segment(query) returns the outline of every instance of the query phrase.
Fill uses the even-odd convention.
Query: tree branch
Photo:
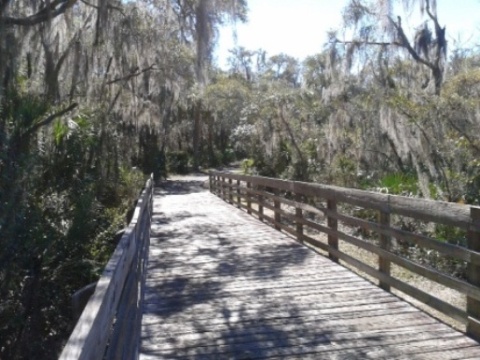
[[[396,29],[401,41],[400,46],[404,47],[414,59],[415,60],[421,63],[429,68],[433,71],[435,71],[435,66],[431,63],[420,57],[418,53],[414,50],[405,34],[403,29],[401,25],[401,19],[402,18],[398,17],[398,25],[390,16],[389,19],[392,23],[395,28]]]
[[[122,8],[116,6],[110,5],[112,4],[107,4],[108,9],[110,9],[115,10],[119,12],[125,17],[126,17],[126,15],[123,10]],[[98,10],[99,8],[99,6],[95,5],[90,3],[85,0],[80,0],[81,2],[90,7],[94,8]]]
[[[292,130],[289,124],[285,118],[284,111],[284,106],[280,105],[278,112],[279,117],[281,121],[286,129],[289,135],[291,141],[296,151],[302,165],[302,176],[304,175],[303,172],[303,167],[306,163],[304,157],[300,148],[298,145]]]
[[[446,50],[445,31],[445,27],[442,29],[439,23],[438,18],[438,17],[431,12],[430,7],[430,1],[426,0],[426,11],[428,15],[434,24],[435,28],[435,32],[437,39],[436,38],[437,44],[436,43],[437,51],[435,63],[438,68],[440,62],[442,51],[443,49],[445,57],[446,55]]]
[[[396,46],[403,47],[402,43],[396,42],[398,41],[388,42],[369,41],[355,40],[346,40],[346,41],[335,38],[331,43],[336,44],[334,43],[347,44],[361,44],[366,45],[387,46]]]
[[[53,114],[42,120],[38,122],[24,132],[21,136],[25,138],[35,132],[42,127],[47,125],[53,121],[55,119],[69,112],[77,107],[78,105],[77,103],[73,103],[66,108],[58,112]]]
[[[462,136],[466,139],[469,144],[477,153],[478,154],[480,154],[480,146],[476,144],[475,140],[470,136],[468,132],[461,129],[456,123],[458,119],[453,120],[451,117],[446,117],[447,120],[450,125]]]
[[[433,15],[430,8],[430,1],[428,0],[426,0],[426,10],[427,14],[433,22],[435,26],[435,30],[437,35],[438,35],[438,32],[442,30],[441,29],[437,16]]]
[[[24,18],[0,17],[0,24],[3,24],[9,26],[15,25],[20,26],[32,26],[46,21],[54,18],[62,14],[69,8],[73,6],[78,0],[54,0],[48,7],[41,10],[35,14]],[[8,4],[8,0],[1,0],[0,8],[2,11],[5,4]]]
[[[117,78],[106,83],[108,85],[118,82],[123,81],[127,81],[132,78],[140,75],[148,71],[152,70],[155,66],[157,64],[152,64],[152,65],[148,67],[141,70],[137,70],[139,69],[137,67],[133,72],[123,77],[119,78]]]
[[[0,0],[0,15],[2,15],[5,11],[11,0]]]

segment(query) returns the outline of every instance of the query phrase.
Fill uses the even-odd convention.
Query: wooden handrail
[[[140,300],[143,296],[142,292],[150,237],[150,229],[153,201],[153,179],[151,175],[138,201],[131,221],[124,233],[97,284],[95,291],[88,302],[59,358],[63,360],[81,359],[87,360],[106,359],[133,359],[137,357],[141,322]]]
[[[329,257],[334,261],[342,261],[377,279],[382,288],[389,291],[390,287],[395,288],[466,325],[467,334],[480,341],[480,208],[466,205],[423,199],[405,197],[326,185],[220,172],[210,172],[211,191],[230,203],[233,193],[237,198],[236,205],[272,224],[276,229],[280,229],[296,237],[298,241],[328,252]],[[391,242],[393,238],[411,242],[421,247],[438,251],[442,254],[467,262],[467,281],[462,280],[402,256],[392,250]],[[467,231],[467,247],[446,243],[421,234],[416,234],[394,226],[391,221],[391,215],[404,216],[427,222],[451,226]],[[453,289],[465,295],[467,299],[467,309],[461,309],[396,278],[390,274],[390,267],[392,263],[442,285]],[[378,256],[377,269],[341,251],[338,245],[341,240]],[[343,232],[338,226],[338,221],[347,226],[359,227],[376,232],[379,236],[379,245]],[[370,221],[341,212],[343,203],[375,211],[378,215],[378,222]],[[305,234],[307,228],[324,233],[329,237],[327,242],[314,239]],[[308,214],[319,215],[325,219],[323,223],[311,219]],[[323,200],[326,206],[312,206],[313,200]],[[274,217],[263,214],[263,207],[274,211]],[[282,208],[282,204],[290,206],[294,210],[289,212]],[[252,203],[258,204],[258,210],[252,207]]]

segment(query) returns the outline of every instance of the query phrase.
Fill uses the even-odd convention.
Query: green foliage
[[[447,225],[440,224],[436,224],[435,229],[433,233],[433,237],[440,241],[449,243],[462,246],[467,246],[467,235],[466,231],[458,228]]]
[[[236,158],[234,150],[232,148],[228,148],[226,149],[221,154],[222,164],[228,165],[229,164],[233,162]]]
[[[184,174],[188,173],[189,170],[190,158],[188,153],[184,151],[174,151],[166,153],[167,165],[167,169],[169,173]]]
[[[431,71],[393,48],[363,46],[360,42],[346,47],[332,40],[326,50],[307,59],[302,66],[286,54],[267,56],[265,52],[239,48],[232,52],[231,69],[226,72],[208,65],[215,27],[228,15],[245,19],[246,2],[221,2],[212,11],[201,34],[195,34],[195,9],[180,17],[164,11],[164,3],[142,0],[117,3],[121,10],[112,12],[101,26],[80,27],[95,9],[78,1],[73,13],[42,24],[42,37],[38,36],[39,26],[25,32],[14,26],[0,34],[0,72],[2,79],[0,101],[0,358],[57,358],[59,348],[70,332],[70,294],[96,279],[114,247],[112,236],[124,226],[146,176],[153,172],[156,180],[165,176],[167,172],[188,173],[194,152],[196,165],[221,166],[241,157],[243,173],[303,180],[315,180],[345,186],[379,190],[398,195],[420,196],[472,204],[480,204],[480,124],[477,117],[480,106],[480,56],[474,50],[445,62],[442,92],[436,90]],[[345,24],[356,25],[358,39],[375,39],[382,33],[377,19],[362,0],[345,9]],[[432,236],[462,245],[465,235],[439,226]],[[34,2],[26,2],[18,14],[7,6],[6,17],[33,13]],[[79,106],[73,111],[45,122],[50,116],[74,102]],[[352,209],[360,217],[376,222],[376,212]],[[50,27],[52,23],[71,29],[58,38]],[[398,220],[397,226],[421,231],[420,224]],[[441,260],[423,252],[418,256],[437,261]],[[21,50],[26,43],[29,51],[10,51],[10,47]],[[156,64],[157,71],[148,71],[148,64]],[[207,68],[212,76],[206,85]],[[157,26],[160,16],[165,26]],[[47,54],[66,54],[48,58]]]
[[[335,159],[331,167],[332,177],[332,182],[341,186],[348,187],[353,187],[356,182],[356,165],[354,161],[350,158],[344,155],[338,155]]]
[[[110,258],[117,244],[113,242],[116,233],[124,227],[126,223],[126,217],[124,212],[116,208],[105,208],[100,216],[97,215],[96,222],[101,224],[96,233],[88,249],[93,263],[95,265],[94,270],[96,275],[99,276]]]
[[[244,159],[241,164],[242,173],[245,175],[253,175],[255,172],[255,163],[254,159],[248,158],[249,159]]]
[[[386,189],[387,193],[395,195],[402,195],[406,196],[417,195],[419,192],[418,186],[418,182],[417,177],[411,174],[394,173],[392,174],[388,174],[381,178],[378,185],[382,189]]]
[[[213,151],[209,151],[206,155],[205,153],[203,162],[204,166],[209,167],[216,167],[226,165],[228,165],[234,161],[236,157],[234,150],[231,148],[226,148],[225,150],[215,149]]]
[[[114,161],[119,143],[113,144],[113,134],[99,130],[99,124],[106,119],[86,111],[81,111],[70,119],[58,118],[50,126],[42,125],[42,137],[32,130],[47,116],[48,105],[34,96],[13,91],[4,100],[1,107],[0,132],[2,154],[0,158],[0,230],[0,296],[5,306],[0,306],[0,357],[12,359],[23,358],[57,358],[59,347],[72,330],[70,297],[73,292],[98,278],[115,246],[112,240],[115,233],[126,225],[126,213],[132,206],[145,179],[141,172],[134,172]]]
[[[164,152],[160,149],[159,142],[159,136],[158,132],[148,128],[147,126],[143,126],[139,133],[139,143],[140,151],[138,165],[146,176],[147,175],[154,174],[154,179],[158,180],[166,177],[166,161]]]
[[[53,133],[55,144],[58,147],[68,133],[68,128],[62,121],[58,120],[54,123]]]
[[[1,118],[5,119],[12,128],[22,132],[27,130],[37,122],[41,120],[41,117],[45,115],[50,108],[48,102],[46,102],[39,96],[29,93],[23,93],[14,89],[10,89],[7,93],[1,107]]]

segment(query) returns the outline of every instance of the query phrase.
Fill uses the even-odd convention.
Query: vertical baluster
[[[253,213],[251,211],[251,195],[249,191],[251,188],[251,183],[249,182],[247,182],[247,192],[246,196],[247,200],[247,213],[249,214]]]
[[[468,317],[467,330],[467,334],[476,340],[480,342],[480,301],[467,296],[467,311]],[[480,286],[480,266],[469,262],[467,265],[467,276],[468,282],[475,286]],[[467,245],[470,250],[480,252],[480,231],[472,229],[468,232]],[[471,221],[478,226],[480,223],[480,207],[471,207]]]
[[[329,247],[335,250],[338,250],[338,237],[339,236],[331,234],[333,235],[328,235],[328,243]],[[336,218],[329,216],[327,218],[327,224],[330,229],[335,232],[339,231],[338,230],[338,222]],[[336,215],[337,209],[337,205],[336,200],[332,199],[328,200],[327,201],[327,207],[330,211],[335,213]],[[339,261],[338,257],[331,252],[329,250],[329,258],[333,261],[338,263]]]
[[[391,266],[390,261],[380,256],[379,257],[379,271],[389,276],[390,274],[390,268]],[[388,235],[380,234],[380,247],[385,250],[389,251],[391,246],[391,240]],[[388,227],[390,224],[390,216],[387,212],[379,211],[379,223],[384,226]],[[386,291],[390,291],[390,285],[381,281],[380,280],[379,286]]]
[[[275,198],[274,203],[275,212],[274,216],[275,222],[276,222],[274,226],[276,230],[281,230],[281,228],[279,224],[281,223],[281,216],[279,211],[281,210],[281,202]],[[275,196],[279,197],[279,192],[276,188],[274,191]]]
[[[237,195],[237,207],[240,208],[241,208],[241,203],[240,188],[240,184],[241,184],[240,180],[237,180],[236,183],[237,183],[237,187],[236,191]]]
[[[303,212],[301,208],[297,207],[296,207],[295,211],[296,219],[296,227],[297,239],[299,242],[303,242],[303,222],[302,224],[303,216]],[[295,197],[295,201],[298,202],[302,202],[302,197],[300,194],[296,194]]]
[[[264,208],[263,204],[264,200],[264,196],[262,195],[258,195],[258,203],[259,219],[260,221],[264,221],[263,212],[264,214]],[[259,186],[256,188],[260,191],[264,190],[263,189],[263,187]]]

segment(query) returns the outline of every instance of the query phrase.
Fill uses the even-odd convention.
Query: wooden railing
[[[276,229],[284,231],[294,236],[299,242],[304,243],[327,252],[329,257],[336,262],[342,261],[379,281],[379,286],[388,291],[393,287],[466,325],[467,334],[480,341],[480,208],[458,204],[383,194],[324,185],[218,172],[210,172],[210,190],[228,202],[246,210],[250,214],[256,215],[260,220],[270,222]],[[467,281],[463,280],[419,263],[394,251],[392,247],[392,238],[414,244],[420,247],[437,251],[442,255],[449,256],[467,263]],[[417,233],[404,230],[390,223],[392,215],[413,218],[417,220],[459,228],[467,232],[467,247],[459,246]],[[466,310],[459,308],[393,276],[389,270],[392,263],[465,295],[467,299]],[[340,240],[376,255],[378,259],[377,267],[373,267],[338,249]],[[371,210],[378,214],[376,222],[353,216],[347,211],[341,211],[348,206]],[[353,231],[345,231],[346,227],[358,228],[378,234],[378,243],[352,235]],[[327,234],[327,241],[322,241],[311,237],[307,229]],[[273,217],[265,214],[265,207],[273,212]],[[319,216],[324,217],[325,221],[316,220]],[[339,230],[339,221],[342,226]],[[291,211],[281,206],[288,207]]]
[[[97,284],[95,291],[87,304],[59,358],[63,360],[82,359],[88,360],[105,359],[137,359],[141,322],[140,300],[143,296],[142,292],[149,245],[153,195],[153,179],[150,177],[138,201],[131,221],[120,240],[102,275]]]

